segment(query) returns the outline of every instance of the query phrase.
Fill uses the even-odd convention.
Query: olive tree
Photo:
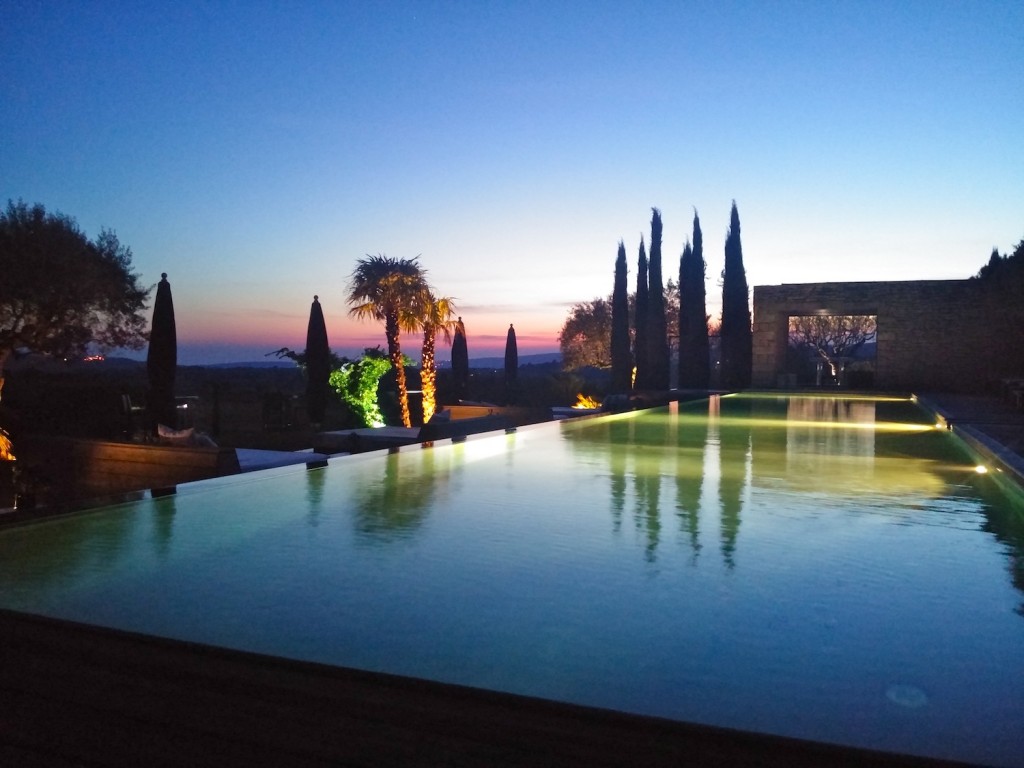
[[[563,369],[572,370],[587,366],[606,368],[611,365],[612,313],[612,303],[604,298],[596,298],[591,301],[578,303],[572,307],[559,335],[559,340]]]
[[[612,366],[613,306],[616,298],[614,296],[573,304],[558,336],[563,370],[573,370],[587,366],[599,368],[608,368]],[[678,339],[679,317],[679,299],[678,286],[671,278],[663,289],[663,302],[670,351],[674,350]],[[637,332],[637,317],[642,315],[637,306],[637,295],[633,293],[626,297],[629,325],[634,330],[628,331],[635,339]]]
[[[15,350],[60,356],[83,353],[91,344],[101,349],[140,348],[146,343],[145,304],[149,291],[141,286],[138,275],[132,271],[132,251],[120,243],[115,233],[104,229],[95,240],[89,240],[73,219],[60,213],[48,213],[42,205],[9,201],[6,210],[0,212],[0,391],[2,391],[4,364]]]
[[[829,367],[831,376],[837,379],[841,377],[842,363],[851,358],[864,345],[875,340],[877,332],[877,315],[804,315],[789,317],[789,345],[799,350],[807,350]]]

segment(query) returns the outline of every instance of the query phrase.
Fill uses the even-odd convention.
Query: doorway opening
[[[788,344],[785,370],[787,379],[793,385],[805,387],[869,389],[873,387],[877,352],[877,315],[840,315],[821,313],[806,315],[789,315],[788,320]]]

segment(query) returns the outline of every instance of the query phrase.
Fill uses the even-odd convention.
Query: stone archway
[[[788,345],[786,351],[787,386],[848,387],[859,389],[872,389],[877,343],[877,314],[833,314],[821,311],[814,314],[791,314],[788,318]]]
[[[786,350],[788,339],[788,318],[792,315],[828,314],[833,315],[877,315],[877,354],[875,362],[875,386],[880,389],[899,390],[943,389],[954,391],[977,389],[980,372],[993,368],[990,351],[985,339],[990,330],[991,306],[976,280],[947,281],[867,282],[796,284],[754,287],[753,295],[753,387],[771,389],[780,385],[780,375],[785,373]]]

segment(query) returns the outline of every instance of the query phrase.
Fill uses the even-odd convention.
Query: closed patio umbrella
[[[468,359],[468,350],[465,325],[460,315],[457,321],[451,351],[451,362],[457,399],[466,399],[468,389],[469,366]]]
[[[518,368],[518,356],[516,335],[513,325],[510,324],[507,335],[504,363],[505,371],[506,397],[508,403],[511,404],[515,399],[515,383],[517,378]]]
[[[515,381],[517,377],[518,361],[517,342],[514,327],[510,324],[507,335],[504,363],[505,369],[505,378],[507,383]]]
[[[174,393],[177,363],[177,350],[175,318],[170,284],[167,279],[167,274],[163,273],[157,287],[153,310],[152,324],[147,355],[147,371],[149,384],[148,409],[154,434],[159,424],[163,424],[172,428],[176,427],[176,406]]]
[[[327,400],[327,389],[330,372],[330,353],[324,316],[317,296],[315,294],[311,307],[307,331],[305,354],[307,379],[307,413],[311,423],[320,424],[324,418]]]

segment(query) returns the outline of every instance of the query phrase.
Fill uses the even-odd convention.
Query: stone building
[[[886,390],[976,392],[997,390],[1002,378],[1024,375],[1021,369],[1024,344],[1024,328],[1020,327],[1022,299],[979,280],[929,280],[925,281],[786,284],[753,288],[753,387],[772,388],[785,383],[789,317],[796,315],[875,315],[877,319],[877,348],[873,387]]]

